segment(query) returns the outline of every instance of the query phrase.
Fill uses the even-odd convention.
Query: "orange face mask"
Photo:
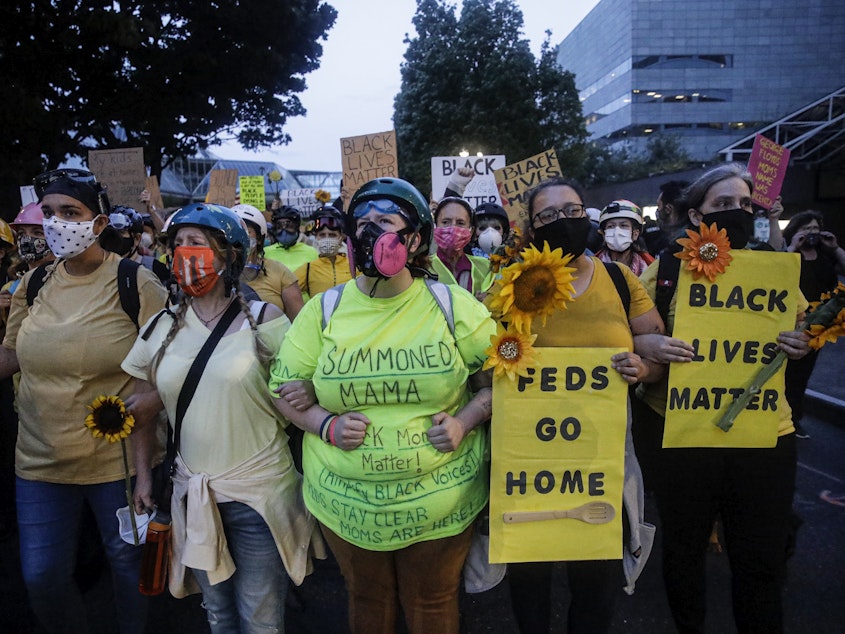
[[[222,271],[216,272],[214,266],[214,251],[210,247],[198,246],[178,246],[174,251],[172,270],[181,289],[187,294],[194,297],[202,296],[208,293],[219,278]]]

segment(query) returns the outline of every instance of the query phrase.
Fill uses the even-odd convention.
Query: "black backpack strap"
[[[48,274],[47,267],[52,263],[45,263],[38,266],[34,271],[27,284],[26,293],[26,300],[29,307],[33,305],[34,301],[45,281]]]
[[[121,305],[123,309],[133,322],[137,330],[139,329],[140,297],[139,297],[137,280],[138,270],[141,265],[139,263],[127,258],[123,258],[119,261],[118,270],[118,288]]]
[[[618,264],[614,262],[604,262],[605,267],[615,286],[626,314],[626,318],[630,318],[631,293],[624,275]]]
[[[310,290],[310,262],[309,262],[307,263],[306,264],[306,292],[309,296],[311,295]]]
[[[174,320],[176,318],[175,314],[169,308],[165,308],[160,311],[153,319],[141,335],[142,340],[147,341],[155,329],[158,322],[161,317],[166,314],[171,316]]]
[[[268,303],[267,302],[263,302],[263,304],[260,310],[256,319],[256,323],[259,324],[263,323],[264,316],[267,308],[268,307]]]
[[[679,250],[668,247],[659,253],[657,277],[655,292],[655,305],[664,323],[668,326],[668,316],[671,300],[676,291],[680,268],[681,261],[673,254]]]

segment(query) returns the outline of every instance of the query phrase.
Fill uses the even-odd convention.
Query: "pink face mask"
[[[464,248],[470,241],[472,234],[471,229],[458,226],[449,226],[447,227],[435,227],[434,232],[434,238],[437,245],[438,253],[449,259],[462,252]]]

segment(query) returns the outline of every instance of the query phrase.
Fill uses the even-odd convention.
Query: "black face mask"
[[[533,242],[537,247],[542,249],[543,243],[547,242],[551,251],[561,247],[564,254],[571,254],[575,259],[584,253],[591,225],[590,219],[586,216],[582,218],[560,218],[551,223],[534,229],[534,235]]]
[[[733,209],[710,213],[702,217],[702,222],[709,224],[715,223],[717,229],[725,229],[731,248],[738,249],[744,248],[754,233],[754,215],[742,209]]]
[[[134,250],[134,237],[130,235],[127,237],[121,236],[119,232],[110,225],[101,232],[98,238],[100,246],[105,250],[115,253],[124,257],[129,257]]]

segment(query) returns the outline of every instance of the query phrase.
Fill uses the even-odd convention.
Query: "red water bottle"
[[[159,510],[155,519],[148,524],[146,540],[144,547],[139,584],[139,593],[150,596],[160,594],[165,590],[169,562],[171,530],[170,517]]]

